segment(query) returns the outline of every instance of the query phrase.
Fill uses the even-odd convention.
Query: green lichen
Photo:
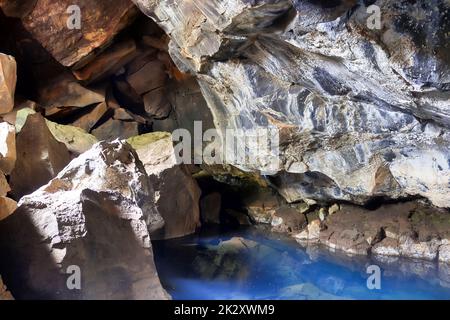
[[[153,133],[149,133],[136,136],[127,139],[126,141],[135,149],[140,149],[145,147],[157,141],[164,139],[171,139],[171,134],[168,132],[151,132]]]

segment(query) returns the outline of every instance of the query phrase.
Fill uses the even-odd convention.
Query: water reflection
[[[318,247],[301,248],[296,242],[284,236],[271,234],[260,228],[251,228],[237,231],[205,230],[200,234],[180,239],[154,243],[155,257],[160,277],[165,287],[174,298],[191,300],[204,299],[429,299],[450,299],[450,271],[448,266],[426,261],[375,257],[348,256]],[[382,272],[381,281],[381,290],[369,290],[366,283],[369,276],[366,272],[368,266],[374,264],[380,266]]]

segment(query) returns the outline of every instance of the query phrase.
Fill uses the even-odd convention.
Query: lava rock
[[[14,97],[16,85],[17,77],[17,68],[15,59],[11,56],[0,53],[0,114],[4,114],[9,112],[13,109],[14,105]]]
[[[17,156],[15,167],[11,174],[10,185],[11,183],[12,192],[16,198],[20,198],[25,195],[31,193],[43,185],[47,183],[61,171],[70,161],[70,155],[66,146],[62,143],[57,141],[47,126],[46,121],[41,115],[36,113],[28,116],[24,125],[18,134],[16,142]]]
[[[16,131],[14,126],[6,122],[2,122],[0,125],[0,170],[6,174],[10,174],[13,169],[15,165],[16,159]]]
[[[197,183],[185,165],[177,163],[171,135],[168,133],[157,132],[133,137],[127,140],[136,151],[144,165],[150,181],[159,195],[156,204],[159,212],[166,222],[164,228],[152,234],[152,239],[168,239],[180,237],[194,233],[200,225],[200,211],[199,204],[201,191]]]
[[[80,67],[87,63],[98,50],[106,46],[116,34],[131,22],[136,12],[132,1],[103,0],[94,2],[85,0],[64,0],[57,3],[50,0],[38,0],[32,11],[22,18],[23,25],[33,38],[37,40],[58,62],[67,67]],[[77,13],[81,14],[80,18],[81,28],[69,27],[69,23],[74,19]],[[68,11],[76,5],[79,10]],[[54,17],[49,21],[48,16]]]
[[[0,269],[10,288],[16,294],[16,298],[27,299],[45,298],[50,299],[165,299],[169,297],[160,284],[154,264],[149,232],[162,227],[164,222],[154,206],[154,193],[141,162],[130,146],[119,141],[109,142],[101,142],[74,160],[46,185],[30,195],[23,197],[16,212],[0,223]],[[67,285],[73,267],[80,272],[81,290],[70,290]]]

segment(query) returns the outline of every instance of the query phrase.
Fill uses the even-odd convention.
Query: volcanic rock
[[[154,193],[143,167],[136,154],[129,145],[116,141],[110,143],[101,142],[74,160],[46,185],[35,192],[21,199],[18,210],[0,223],[0,253],[2,257],[0,264],[1,271],[17,298],[25,299],[36,298],[59,299],[166,299],[168,295],[161,286],[154,265],[149,232],[162,227],[164,222],[154,206]],[[78,269],[81,287],[71,290],[67,285],[73,272]]]
[[[17,77],[17,68],[15,59],[11,56],[0,53],[0,114],[4,114],[9,112],[13,109],[14,105],[14,97],[16,85]]]
[[[10,174],[13,169],[15,165],[16,159],[16,134],[14,126],[6,122],[2,122],[0,125],[0,170],[6,174]]]
[[[199,202],[201,191],[197,184],[184,164],[178,164],[176,159],[172,141],[172,136],[168,133],[156,132],[134,137],[127,140],[136,151],[145,168],[151,183],[159,194],[159,198],[156,201],[157,208],[166,223],[163,229],[151,235],[153,239],[167,239],[181,237],[195,232],[200,225],[200,215]]]
[[[17,199],[34,191],[49,181],[59,173],[70,161],[70,156],[67,148],[64,144],[57,141],[47,126],[46,121],[40,114],[31,114],[26,118],[26,122],[17,136],[16,144],[17,156],[15,167],[11,174],[10,185],[11,183],[12,192]]]
[[[224,137],[227,129],[239,130],[274,129],[279,135],[279,157],[272,159],[265,153],[260,160],[247,163],[229,163],[248,171],[277,173],[271,180],[288,202],[295,202],[306,198],[329,202],[337,199],[362,204],[376,197],[396,199],[411,196],[427,197],[435,206],[450,207],[449,185],[450,115],[448,107],[450,78],[447,34],[449,30],[447,19],[449,4],[447,0],[393,2],[385,0],[369,1],[380,8],[382,29],[368,28],[368,5],[353,1],[337,1],[324,5],[316,1],[234,1],[225,7],[222,0],[200,1],[177,0],[173,1],[133,0],[143,12],[154,19],[170,36],[169,53],[179,69],[196,75],[203,95],[214,116],[214,121]],[[260,156],[264,143],[244,149],[250,157]]]
[[[135,136],[139,134],[139,123],[132,121],[124,121],[116,120],[111,118],[93,130],[92,129],[92,134],[99,140],[113,140],[118,138],[121,139],[127,139],[131,137]]]
[[[132,1],[102,0],[93,2],[86,0],[63,0],[56,3],[50,0],[38,0],[30,13],[21,19],[26,30],[61,64],[68,67],[80,67],[87,63],[98,50],[108,45],[115,35],[131,22],[136,12]],[[76,22],[78,12],[80,16],[80,29],[76,23],[71,24],[70,22]],[[49,21],[48,16],[54,17]]]

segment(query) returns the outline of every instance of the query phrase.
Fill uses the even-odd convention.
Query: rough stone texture
[[[17,208],[17,202],[11,199],[4,196],[0,196],[0,220],[2,220],[11,215]]]
[[[44,107],[49,109],[63,107],[75,107],[79,108],[88,106],[94,104],[103,102],[105,99],[104,93],[95,91],[87,88],[78,83],[74,77],[70,74],[65,73],[50,80],[49,83],[39,89],[39,104]]]
[[[90,149],[94,144],[98,142],[97,138],[94,136],[85,132],[83,129],[73,126],[67,125],[63,125],[50,121],[46,120],[47,126],[54,137],[58,141],[65,144],[68,150],[76,155],[78,155]]]
[[[128,144],[115,141],[110,143],[100,142],[87,152],[75,159],[50,182],[32,194],[20,199],[18,211],[0,223],[0,269],[10,288],[19,299],[38,298],[63,299],[161,299],[168,298],[158,279],[154,264],[149,232],[162,227],[163,222],[154,205],[154,193],[143,167],[136,154]],[[68,291],[66,283],[69,276],[66,272],[67,268],[74,265],[80,267],[81,275],[81,290]]]
[[[93,130],[92,129],[92,134],[99,140],[113,140],[118,138],[123,139],[127,139],[131,137],[135,136],[139,134],[139,125],[137,122],[123,121],[110,119]]]
[[[394,257],[404,257],[428,260],[439,260],[443,262],[448,262],[448,243],[450,236],[450,213],[446,210],[438,209],[415,202],[408,202],[396,204],[384,205],[377,209],[370,211],[359,207],[347,205],[341,205],[340,210],[326,217],[322,222],[317,219],[312,221],[305,230],[294,236],[301,244],[310,241],[321,243],[333,250],[339,250],[351,255],[364,255],[369,254]]]
[[[6,196],[6,195],[11,189],[6,178],[4,174],[0,172],[0,196]]]
[[[9,300],[14,300],[13,296],[11,294],[7,289],[6,287],[3,283],[1,277],[0,278],[0,300],[4,300],[2,301]]]
[[[90,132],[93,128],[105,114],[108,110],[108,106],[106,102],[102,102],[81,116],[75,121],[71,124],[77,127],[83,128],[86,132]]]
[[[78,63],[84,64],[88,61],[95,50],[104,47],[122,28],[126,26],[134,15],[135,11],[134,7],[131,1],[103,0],[93,2],[86,0],[63,0],[56,3],[51,0],[38,0],[30,13],[22,18],[23,25],[30,34],[59,62],[65,66],[73,66]],[[79,6],[81,13],[81,29],[69,29],[67,25],[72,13],[67,13],[68,8],[73,5]]]
[[[184,164],[177,164],[172,140],[172,136],[168,133],[157,132],[134,137],[127,140],[136,151],[140,159],[143,163],[146,171],[152,184],[159,195],[156,201],[157,207],[165,222],[164,228],[152,234],[152,239],[167,239],[181,237],[195,232],[200,225],[200,215],[199,202],[201,191],[197,184]]]
[[[271,224],[276,211],[281,205],[280,201],[276,195],[269,189],[265,188],[266,189],[261,188],[260,191],[253,194],[244,198],[244,205],[247,210],[248,215],[257,223]]]
[[[10,183],[14,196],[18,199],[24,195],[29,194],[48,182],[60,172],[70,161],[70,157],[69,152],[66,146],[56,140],[48,128],[45,119],[39,114],[32,114],[27,116],[25,124],[18,133],[16,142],[17,156],[15,167],[11,174],[11,178]]]
[[[272,227],[272,231],[278,232],[293,233],[297,233],[304,228],[307,224],[306,217],[301,213],[294,208],[288,207],[282,207],[277,209],[274,213],[274,215],[271,223]]]
[[[15,59],[11,56],[0,53],[0,114],[8,113],[13,109],[14,105],[14,97],[16,85],[17,77],[17,68]]]
[[[170,36],[169,52],[180,70],[196,74],[204,96],[213,114],[216,126],[223,132],[227,128],[235,129],[274,128],[279,131],[281,143],[279,173],[272,181],[287,200],[296,201],[305,198],[327,201],[338,199],[361,203],[378,196],[397,198],[407,196],[424,196],[438,206],[450,207],[450,165],[449,107],[450,60],[448,54],[449,4],[446,0],[420,1],[370,1],[381,8],[382,30],[372,30],[367,27],[368,13],[364,3],[353,1],[335,1],[326,5],[322,2],[312,1],[264,0],[260,1],[134,0],[144,13],[152,17]],[[249,170],[266,170],[268,164],[263,161],[236,165]]]
[[[13,169],[15,165],[16,159],[16,132],[14,126],[6,122],[2,122],[0,125],[0,169],[4,174],[10,174]]]

